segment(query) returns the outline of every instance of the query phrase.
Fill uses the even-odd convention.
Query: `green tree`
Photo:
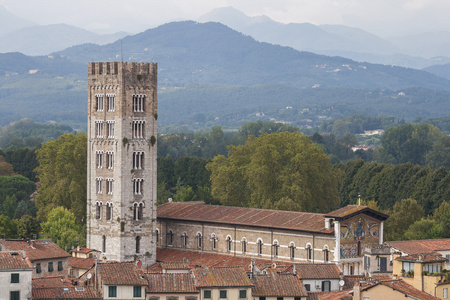
[[[56,207],[51,210],[48,216],[47,221],[41,224],[44,234],[50,238],[59,246],[67,251],[68,251],[79,244],[81,245],[85,245],[85,228],[77,223],[75,215],[65,208],[60,206],[61,207]]]
[[[37,235],[39,234],[39,230],[40,228],[39,223],[36,218],[34,218],[28,215],[23,215],[19,221],[18,220],[17,231],[17,236],[20,238],[25,239],[33,237],[33,235]]]
[[[17,220],[12,220],[7,216],[6,216],[2,214],[0,216],[0,238],[12,238],[16,237],[17,233]]]
[[[20,201],[15,211],[15,217],[16,219],[20,219],[23,215],[29,215],[33,217],[36,217],[36,214],[37,210],[34,204],[34,203],[27,199],[23,199],[25,200]]]
[[[79,133],[77,134],[64,134],[54,141],[50,141],[42,145],[41,149],[37,150],[37,159],[40,165],[36,169],[37,176],[41,182],[41,186],[36,197],[36,205],[38,209],[37,217],[41,221],[46,221],[50,211],[55,207],[62,206],[66,208],[74,214],[78,225],[85,223],[86,209],[87,163],[87,137],[85,133]]]
[[[408,240],[431,239],[436,239],[444,237],[444,231],[440,223],[436,220],[427,218],[427,219],[422,218],[422,219],[415,222],[408,228],[404,234],[404,238]]]
[[[6,162],[4,157],[2,156],[0,156],[0,176],[13,176],[14,174],[13,166],[10,163]]]
[[[450,136],[441,136],[436,142],[433,146],[431,151],[426,155],[426,162],[428,166],[435,168],[443,167],[450,171]]]
[[[424,212],[421,206],[414,199],[408,198],[409,199],[404,199],[394,205],[392,214],[390,216],[386,221],[386,240],[398,240],[402,239],[406,230],[415,222],[419,220],[424,216]]]
[[[446,201],[443,201],[439,207],[435,210],[434,215],[434,219],[438,222],[439,222],[443,229],[445,239],[446,238],[450,238],[450,203]]]
[[[389,163],[403,163],[410,162],[414,164],[418,164],[425,165],[425,155],[431,150],[433,145],[442,135],[438,128],[429,124],[421,123],[423,124],[406,124],[396,127],[392,127],[386,130],[381,139],[382,147],[382,154],[384,162]]]
[[[337,207],[338,202],[337,191],[337,173],[332,170],[330,161],[321,148],[315,145],[304,135],[298,132],[281,132],[283,133],[266,134],[256,138],[251,136],[243,146],[228,146],[228,159],[221,155],[217,156],[207,165],[207,169],[211,171],[211,182],[212,194],[217,197],[223,205],[243,206],[274,209],[286,209],[317,212],[329,211]]]
[[[11,219],[13,219],[15,216],[15,212],[18,205],[16,196],[14,195],[10,196],[7,196],[6,199],[3,204],[3,214],[7,216]]]

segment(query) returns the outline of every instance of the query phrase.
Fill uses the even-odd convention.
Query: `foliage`
[[[414,199],[408,198],[409,199],[404,199],[394,205],[392,213],[385,223],[386,233],[386,240],[398,240],[402,239],[404,234],[412,224],[424,217],[424,212],[421,206]]]
[[[426,155],[426,162],[428,166],[435,168],[443,167],[450,171],[450,136],[441,136],[433,145],[431,150]]]
[[[47,221],[42,223],[42,228],[46,236],[50,238],[63,249],[67,251],[79,245],[86,245],[85,234],[85,226],[82,226],[78,223],[77,223],[75,215],[65,208],[60,206],[54,208],[50,211],[48,216]]]
[[[76,135],[72,134],[67,134],[60,136],[56,141],[50,141],[42,145],[41,149],[37,150],[37,159],[39,162],[39,166],[36,170],[37,176],[41,183],[36,199],[36,205],[38,209],[37,217],[41,221],[46,221],[49,214],[52,209],[59,206],[63,206],[75,215],[77,224],[83,224],[85,219],[86,212],[87,160],[87,136],[83,132]]]
[[[445,238],[450,238],[450,203],[446,201],[443,201],[439,207],[435,210],[434,215],[434,219],[440,224],[443,229],[443,234]]]
[[[9,150],[5,152],[5,160],[13,166],[14,172],[24,176],[34,182],[37,181],[34,170],[38,165],[36,158],[36,154],[35,152],[36,148],[21,148],[14,150]]]
[[[206,167],[211,173],[211,182],[212,194],[218,198],[223,205],[255,207],[273,209],[287,209],[312,212],[329,211],[336,208],[338,200],[336,187],[337,173],[332,170],[329,158],[303,134],[296,132],[284,132],[280,133],[266,134],[256,137],[250,137],[244,145],[238,146],[229,146],[228,158],[218,154]]]
[[[15,175],[14,172],[13,167],[10,163],[6,162],[5,158],[2,156],[0,156],[0,176],[11,176]]]
[[[427,218],[427,219],[423,218],[417,221],[410,225],[404,234],[404,238],[408,240],[433,239],[442,238],[444,237],[444,231],[440,223],[433,219]]]
[[[17,220],[12,220],[7,216],[0,214],[0,232],[1,238],[15,238],[17,233]]]
[[[386,130],[381,139],[382,147],[382,160],[387,163],[404,163],[409,162],[415,164],[425,165],[425,156],[427,152],[431,150],[433,145],[442,135],[438,128],[429,124],[421,123],[423,124],[405,124],[398,127],[392,127]]]
[[[38,236],[40,228],[39,223],[36,218],[34,218],[28,215],[23,215],[19,220],[17,226],[17,235],[19,238],[26,239],[32,238],[34,234],[35,235]]]

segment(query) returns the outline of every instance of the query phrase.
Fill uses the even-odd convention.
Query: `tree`
[[[434,215],[434,219],[438,222],[439,222],[441,226],[443,229],[444,237],[446,238],[450,238],[450,203],[443,201],[439,207],[435,210]]]
[[[19,221],[18,220],[17,231],[17,236],[20,238],[25,239],[33,237],[33,235],[37,235],[39,234],[39,230],[40,228],[39,223],[36,218],[34,218],[28,215],[23,215]]]
[[[42,223],[41,225],[45,235],[52,239],[59,247],[68,251],[79,244],[81,245],[85,245],[85,228],[77,223],[75,215],[65,208],[60,206],[52,209],[49,214],[46,222]]]
[[[3,204],[3,214],[7,216],[11,219],[13,219],[14,218],[16,209],[18,205],[17,203],[17,199],[15,195],[11,195],[13,196],[7,196],[6,199]]]
[[[425,165],[425,156],[427,152],[431,150],[433,145],[442,135],[438,128],[432,125],[423,123],[424,124],[406,124],[396,127],[392,127],[386,130],[381,139],[382,147],[382,154],[384,162],[389,163],[403,163],[410,162],[414,164],[418,164]]]
[[[50,211],[55,207],[62,206],[66,208],[74,214],[78,224],[84,224],[86,214],[87,158],[87,137],[85,133],[79,133],[77,134],[64,134],[54,141],[50,141],[42,145],[41,149],[37,150],[37,159],[40,165],[36,169],[37,176],[41,183],[36,199],[36,205],[38,209],[37,217],[41,221],[46,221]]]
[[[398,240],[402,239],[405,232],[413,223],[419,220],[424,216],[424,212],[421,206],[414,199],[408,198],[409,199],[404,199],[394,205],[392,214],[390,216],[386,221],[386,240]]]
[[[430,239],[436,239],[444,237],[444,231],[440,223],[433,219],[426,219],[422,218],[422,219],[415,222],[408,228],[404,234],[405,239],[409,240]]]
[[[16,237],[17,231],[17,220],[12,220],[7,216],[1,214],[0,217],[0,238],[12,238]]]
[[[298,132],[281,132],[283,133],[266,134],[259,137],[250,137],[243,146],[228,146],[228,158],[218,154],[206,167],[211,172],[211,183],[212,193],[224,205],[242,206],[272,209],[286,209],[302,211],[320,212],[329,211],[337,207],[338,202],[337,191],[337,174],[331,167],[330,161],[321,148],[315,145],[304,135]]]
[[[426,162],[428,166],[435,168],[444,167],[448,170],[450,170],[450,136],[441,136],[436,142],[433,146],[431,151],[426,155]]]
[[[14,172],[13,167],[10,163],[6,162],[4,157],[2,156],[0,156],[0,176],[10,176],[14,175]]]

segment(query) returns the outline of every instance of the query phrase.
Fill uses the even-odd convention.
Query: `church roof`
[[[261,227],[279,229],[297,230],[309,232],[328,233],[333,233],[335,228],[325,229],[325,215],[318,213],[312,213],[249,208],[211,205],[207,205],[203,202],[170,202],[165,204],[158,206],[157,215],[158,219],[167,219],[193,221],[206,222],[220,224]]]
[[[388,217],[388,215],[382,213],[372,209],[366,206],[358,205],[348,205],[346,206],[338,209],[327,214],[325,214],[325,217],[337,219],[335,220],[341,220],[349,218],[357,214],[364,213],[376,218],[382,221],[386,220]]]
[[[450,250],[450,238],[445,239],[435,239],[419,240],[397,241],[388,241],[384,243],[396,249],[409,254],[415,254],[420,253],[437,251],[446,250]]]

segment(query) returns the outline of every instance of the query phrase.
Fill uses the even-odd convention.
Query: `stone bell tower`
[[[157,154],[156,138],[157,134],[157,63],[93,62],[88,66],[88,129],[87,232],[87,247],[102,251],[101,257],[108,260],[123,261],[141,260],[145,265],[155,261],[156,253],[156,238]]]

